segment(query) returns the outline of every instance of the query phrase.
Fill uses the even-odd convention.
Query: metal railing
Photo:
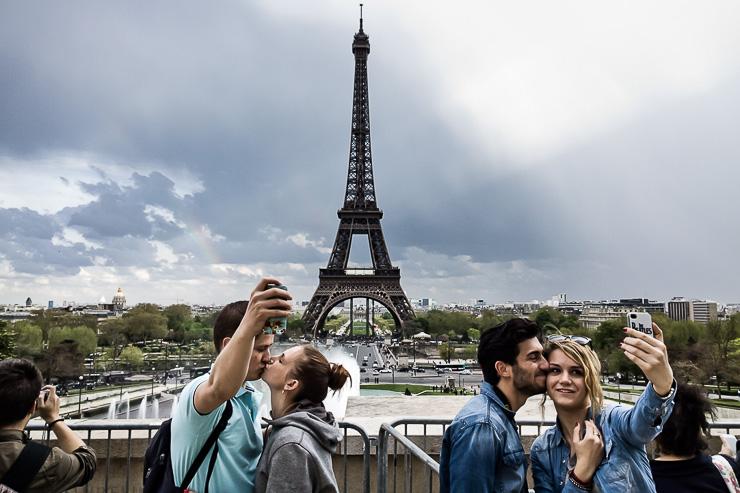
[[[87,445],[91,445],[94,440],[105,440],[105,466],[104,491],[109,491],[112,453],[112,444],[114,440],[126,439],[126,468],[124,484],[124,491],[129,492],[133,485],[140,486],[141,478],[136,478],[132,484],[131,478],[132,460],[132,442],[134,438],[141,439],[143,436],[133,437],[133,432],[146,432],[147,444],[159,428],[160,423],[133,423],[121,420],[124,422],[112,422],[104,424],[90,423],[76,423],[72,421],[68,421],[69,428],[81,435]],[[51,435],[43,424],[29,424],[26,429],[29,433],[43,432],[42,440],[49,446]],[[101,452],[100,447],[94,447],[98,456],[98,462],[100,462]],[[120,436],[114,437],[113,432],[122,432],[124,437]],[[85,492],[90,491],[89,483],[83,487]],[[140,457],[143,463],[143,452]],[[97,432],[94,437],[93,432]],[[104,436],[100,436],[101,432]]]
[[[422,467],[424,472],[415,479],[421,478],[424,490],[432,492],[439,481],[439,463],[431,456],[439,454],[437,448],[451,419],[403,419],[383,424],[379,431],[377,445],[377,492],[382,493],[397,492],[399,488],[399,471],[402,467],[404,492],[412,493],[415,484],[414,467]],[[102,481],[103,491],[137,491],[141,489],[141,477],[132,478],[133,460],[143,460],[143,451],[161,424],[156,421],[145,423],[120,420],[103,423],[69,422],[70,428],[76,431],[90,445],[94,442],[103,441],[102,447],[96,442],[95,446],[100,461],[105,461],[105,476]],[[370,493],[370,481],[371,439],[361,426],[341,421],[338,426],[343,430],[343,440],[335,454],[335,473],[338,477],[338,483],[343,492],[356,491]],[[552,426],[554,421],[517,421],[520,435],[533,436],[540,435],[544,428]],[[124,479],[121,485],[111,488],[111,462],[115,454],[121,454],[116,457],[125,459]],[[362,456],[362,484],[360,490],[351,478],[350,455]],[[710,423],[710,429],[740,436],[740,422]],[[43,424],[35,423],[26,427],[33,437],[49,443],[51,438]],[[363,450],[352,453],[349,437],[356,432]],[[116,445],[114,455],[113,442],[126,440],[125,446]],[[135,440],[146,441],[136,445],[137,451],[133,450]],[[83,488],[86,492],[91,490],[88,484]]]
[[[412,493],[414,486],[414,469],[415,463],[425,469],[421,478],[422,491],[434,492],[434,484],[439,484],[439,462],[430,456],[432,449],[430,436],[434,436],[438,444],[447,427],[451,423],[451,419],[401,419],[388,423],[384,423],[379,430],[377,453],[377,493],[397,492],[399,488],[399,469],[403,467],[403,492]],[[543,429],[554,425],[555,421],[520,420],[516,422],[519,434],[523,436],[539,436]],[[710,424],[710,430],[721,430],[729,434],[740,435],[740,422],[721,422]],[[430,427],[437,427],[432,435],[428,432]],[[393,449],[389,450],[392,441]],[[403,426],[403,432],[398,429]]]
[[[451,423],[451,419],[417,419],[411,418],[398,420],[382,425],[378,437],[377,461],[378,465],[378,493],[387,493],[390,485],[392,493],[398,492],[399,480],[399,469],[402,465],[404,478],[403,491],[409,493],[413,491],[414,459],[426,470],[423,475],[423,486],[425,491],[433,492],[433,485],[439,482],[439,463],[429,456],[431,436],[436,437],[436,445],[440,442],[446,428]],[[554,421],[545,421],[524,420],[516,422],[520,436],[526,431],[528,436],[539,435],[543,428],[554,425]],[[399,458],[399,446],[403,447],[403,464]],[[433,435],[429,433],[431,427],[435,427]],[[396,429],[399,425],[403,427],[403,432]],[[393,441],[393,451],[388,449]],[[409,434],[409,427],[412,427],[412,435]],[[389,477],[389,472],[392,468],[392,477]],[[391,457],[389,467],[389,454]]]
[[[87,445],[91,445],[95,442],[104,441],[102,448],[97,442],[94,447],[98,456],[98,463],[105,462],[105,476],[102,482],[103,491],[141,491],[142,476],[132,477],[133,467],[132,460],[141,460],[143,465],[145,444],[138,444],[134,450],[134,440],[145,440],[147,445],[160,426],[160,422],[138,423],[123,420],[119,422],[113,421],[106,423],[91,423],[68,421],[69,427],[80,435]],[[335,471],[335,475],[339,476],[338,483],[343,492],[358,491],[355,484],[350,483],[350,445],[348,437],[355,432],[361,441],[361,454],[351,454],[362,456],[362,493],[370,493],[370,469],[371,445],[370,438],[362,427],[349,422],[339,422],[338,427],[343,430],[343,439],[334,455],[341,457],[339,461],[341,465]],[[123,481],[113,486],[111,477],[112,459],[116,453],[121,453],[120,457],[125,459],[126,463]],[[49,445],[52,439],[44,424],[34,423],[28,425],[26,429],[34,439],[38,439]],[[125,440],[125,458],[120,445],[113,446],[114,442]],[[86,492],[91,490],[90,483],[81,488]],[[99,485],[100,477],[92,479]]]

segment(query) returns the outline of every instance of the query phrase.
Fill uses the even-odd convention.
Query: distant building
[[[633,311],[642,311],[652,313],[663,313],[664,309],[664,303],[641,298],[624,299],[595,302],[584,302],[579,319],[583,327],[589,329],[595,329],[603,322],[610,320],[620,319],[626,317],[627,313]]]
[[[32,300],[30,297],[27,297],[25,304],[26,307],[31,307],[33,305]]]
[[[122,288],[118,287],[117,291],[112,300],[113,309],[116,311],[123,311],[126,305],[126,298],[123,292]]]
[[[666,303],[666,311],[670,319],[679,321],[682,320],[691,320],[691,304],[689,301],[682,298],[674,298]]]
[[[601,323],[611,320],[620,319],[625,317],[629,311],[634,311],[627,307],[619,306],[612,306],[601,304],[596,305],[586,306],[582,310],[579,320],[582,326],[587,329],[594,330],[598,328]]]
[[[700,300],[688,300],[681,298],[674,298],[666,304],[666,311],[669,317],[674,320],[690,320],[699,323],[705,324],[709,322],[718,320],[718,306],[716,302]]]
[[[50,309],[50,310],[54,308],[54,302],[53,300],[49,300],[48,303],[47,308]]]
[[[692,301],[690,305],[691,311],[691,320],[692,320],[698,323],[706,324],[711,321],[716,321],[718,317],[717,303],[709,301],[700,301]]]

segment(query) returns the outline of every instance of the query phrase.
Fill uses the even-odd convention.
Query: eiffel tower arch
[[[389,311],[399,330],[407,322],[415,318],[413,310],[401,286],[400,279],[400,269],[392,264],[381,226],[383,211],[377,207],[373,171],[370,138],[367,60],[370,49],[369,38],[363,31],[363,21],[361,16],[359,32],[355,34],[352,46],[355,64],[351,135],[348,172],[343,207],[337,211],[340,222],[333,248],[326,268],[320,269],[318,286],[303,315],[304,327],[315,335],[322,329],[327,316],[333,307],[348,299],[363,298],[377,301]],[[348,265],[353,239],[365,236],[369,245],[372,267],[354,268]]]

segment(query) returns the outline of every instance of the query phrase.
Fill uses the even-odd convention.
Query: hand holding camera
[[[56,387],[52,385],[45,385],[42,389],[37,400],[37,411],[40,417],[47,423],[57,420],[59,418],[60,400],[56,393]]]

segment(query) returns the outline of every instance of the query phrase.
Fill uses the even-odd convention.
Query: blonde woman
[[[653,323],[655,338],[629,328],[624,329],[626,336],[619,346],[625,355],[641,369],[650,382],[634,407],[604,405],[602,388],[599,381],[601,366],[588,338],[580,336],[549,335],[546,348],[549,365],[546,388],[557,412],[557,424],[536,439],[531,449],[531,460],[536,492],[581,492],[585,491],[654,493],[655,488],[645,447],[662,429],[671,412],[676,387],[660,328]]]

